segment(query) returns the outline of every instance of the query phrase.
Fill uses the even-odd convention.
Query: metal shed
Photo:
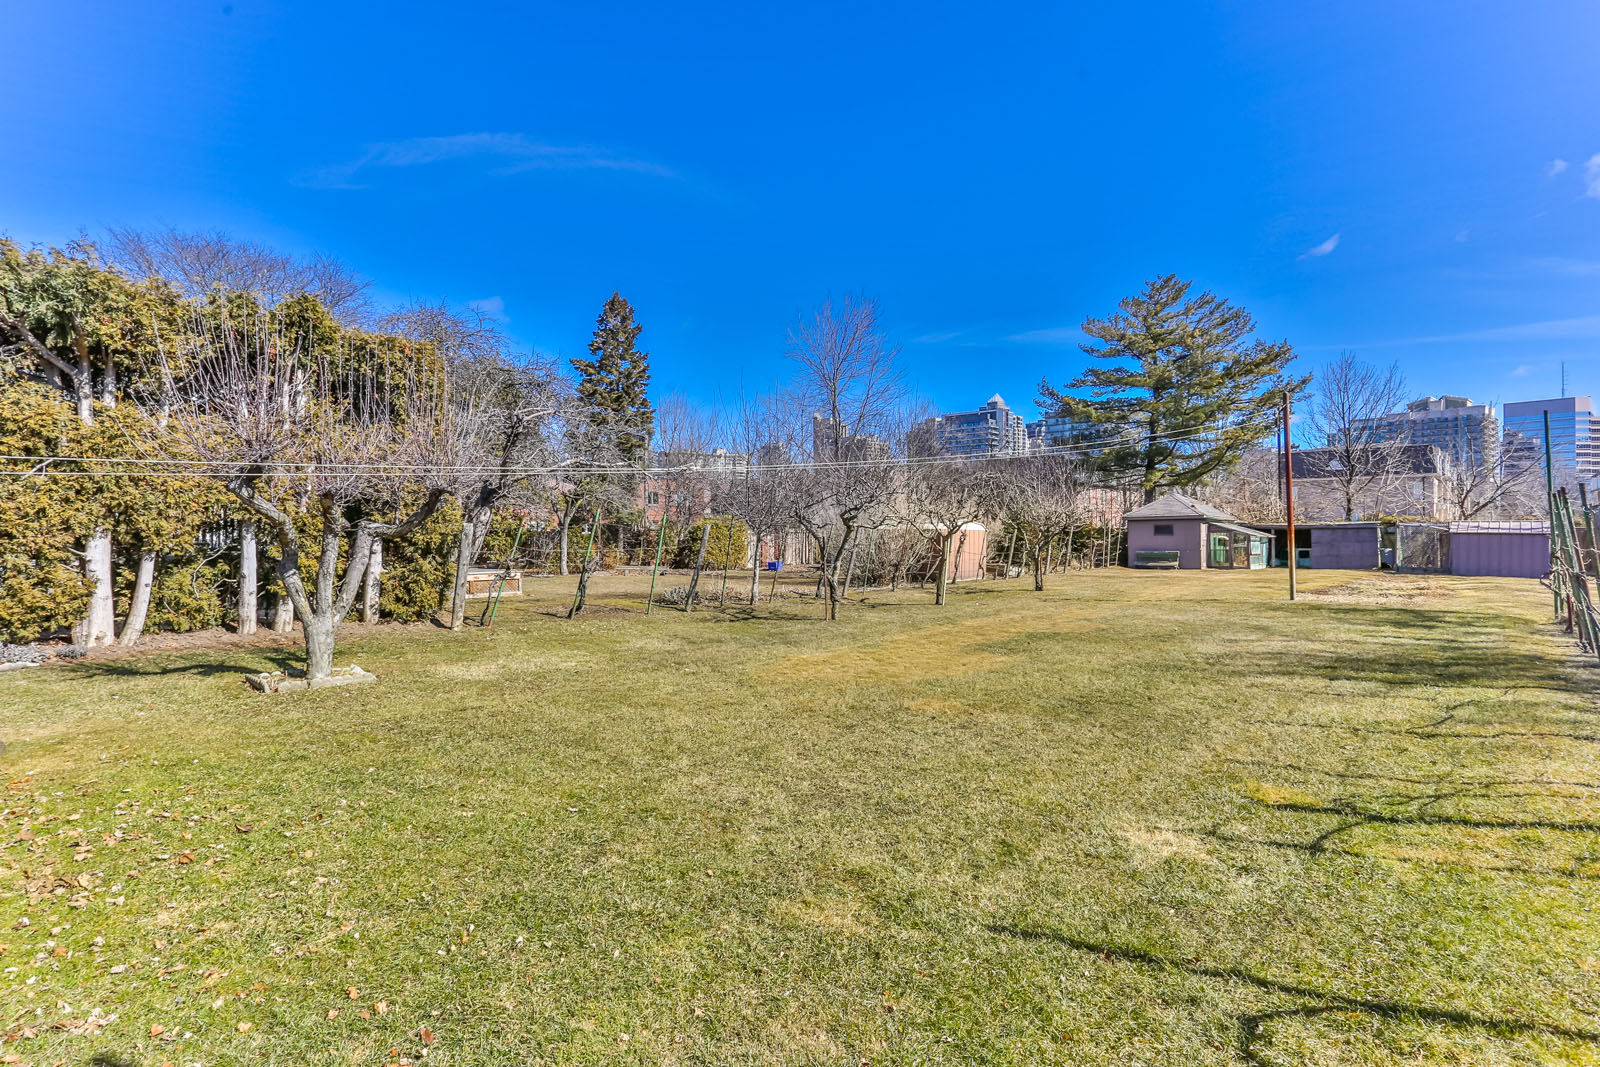
[[[1454,575],[1541,578],[1548,572],[1550,560],[1550,525],[1544,521],[1465,521],[1449,523],[1449,550],[1450,572]]]
[[[1296,523],[1296,565],[1305,568],[1369,570],[1378,568],[1383,563],[1381,528],[1378,522],[1341,522],[1337,523]],[[1279,566],[1287,564],[1287,527],[1282,524],[1271,524],[1266,527],[1273,535],[1273,565]]]

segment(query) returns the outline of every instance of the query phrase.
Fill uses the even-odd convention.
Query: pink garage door
[[[1465,576],[1499,576],[1540,578],[1549,570],[1549,535],[1544,533],[1500,532],[1456,532],[1450,536],[1451,573]]]

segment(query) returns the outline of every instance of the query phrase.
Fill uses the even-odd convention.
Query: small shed
[[[946,568],[947,581],[954,582],[985,578],[988,553],[987,528],[982,522],[969,522],[960,527],[951,543]],[[926,573],[931,580],[938,568],[937,552],[932,543],[933,538],[932,527],[924,526],[915,533],[927,542],[922,550],[918,573]]]
[[[1128,562],[1132,567],[1184,569],[1258,569],[1267,566],[1270,552],[1271,535],[1242,525],[1230,514],[1174,491],[1126,514]]]
[[[1296,523],[1296,565],[1305,568],[1366,570],[1379,568],[1383,561],[1382,524],[1375,522]],[[1274,538],[1273,561],[1275,565],[1286,565],[1288,555],[1287,526],[1278,522],[1267,526]]]
[[[1544,521],[1481,520],[1450,522],[1449,527],[1450,572],[1456,575],[1541,578],[1550,570],[1550,524]]]

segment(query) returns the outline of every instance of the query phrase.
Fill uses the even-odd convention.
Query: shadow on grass
[[[258,661],[251,665],[234,662],[207,662],[165,666],[158,666],[144,659],[118,660],[73,665],[73,671],[97,677],[154,677],[184,675],[204,678],[217,676],[258,674],[266,670],[284,671],[304,666],[304,656],[285,651],[271,653],[258,657]],[[259,660],[265,660],[268,666],[263,669]]]
[[[1341,817],[1351,821],[1347,825],[1328,832],[1324,837],[1364,824],[1376,824],[1400,826],[1459,826],[1477,829],[1504,830],[1544,830],[1586,833],[1600,833],[1600,823],[1541,819],[1497,819],[1434,813],[1423,810],[1410,813],[1393,813],[1362,809],[1346,804],[1317,804],[1286,800],[1272,802],[1253,800],[1257,804],[1271,810]],[[1499,799],[1502,795],[1461,790],[1427,795],[1390,798],[1399,803],[1420,803],[1422,807],[1462,797],[1476,797],[1484,799]]]
[[[1455,686],[1503,689],[1515,678],[1515,688],[1538,688],[1578,695],[1583,689],[1563,662],[1541,650],[1514,650],[1506,645],[1529,632],[1520,620],[1484,612],[1449,610],[1401,609],[1364,606],[1326,606],[1319,609],[1371,637],[1370,642],[1342,643],[1339,647],[1303,646],[1294,655],[1274,659],[1271,674],[1384,683],[1397,686]]]
[[[1429,777],[1382,774],[1375,772],[1332,771],[1294,763],[1272,763],[1254,760],[1237,760],[1232,762],[1239,766],[1277,772],[1306,774],[1352,781],[1377,781],[1424,786],[1492,789],[1523,786],[1530,787],[1600,789],[1600,783],[1560,779],[1507,778],[1460,778],[1445,774]]]
[[[1424,857],[1389,855],[1382,852],[1366,852],[1329,845],[1328,833],[1306,842],[1256,838],[1232,834],[1219,830],[1192,830],[1186,832],[1206,837],[1226,845],[1255,846],[1300,852],[1312,856],[1336,856],[1354,859],[1453,868],[1497,874],[1522,875],[1573,881],[1600,881],[1600,868],[1594,874],[1573,868],[1542,867],[1535,865],[1510,865],[1475,863],[1459,858]],[[1350,823],[1337,828],[1339,833],[1357,827],[1361,823]]]
[[[1487,741],[1511,739],[1553,739],[1592,743],[1600,741],[1600,734],[1574,733],[1546,730],[1491,730],[1477,731],[1432,729],[1433,723],[1415,727],[1352,726],[1319,722],[1298,722],[1291,720],[1244,720],[1249,725],[1283,727],[1324,731],[1333,730],[1349,734],[1383,735],[1431,740],[1476,740]],[[1503,725],[1498,721],[1489,721],[1485,725]]]
[[[1096,954],[1103,959],[1184,972],[1194,976],[1242,983],[1266,991],[1300,998],[1313,1002],[1275,1011],[1237,1016],[1236,1052],[1245,1063],[1265,1064],[1261,1050],[1271,1039],[1265,1032],[1266,1023],[1283,1018],[1308,1018],[1334,1011],[1358,1011],[1388,1020],[1416,1020],[1450,1028],[1477,1029],[1500,1035],[1539,1035],[1600,1045],[1600,1032],[1553,1023],[1481,1014],[1446,1007],[1354,996],[1276,980],[1238,968],[1205,965],[1197,958],[1179,959],[1128,947],[1092,942],[1050,930],[1025,928],[1003,924],[988,925],[989,932],[1026,941],[1051,942],[1079,951]]]

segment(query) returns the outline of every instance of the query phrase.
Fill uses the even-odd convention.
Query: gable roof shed
[[[1125,514],[1125,520],[1201,519],[1213,521],[1238,524],[1239,520],[1222,510],[1176,492],[1170,492],[1143,506]]]

